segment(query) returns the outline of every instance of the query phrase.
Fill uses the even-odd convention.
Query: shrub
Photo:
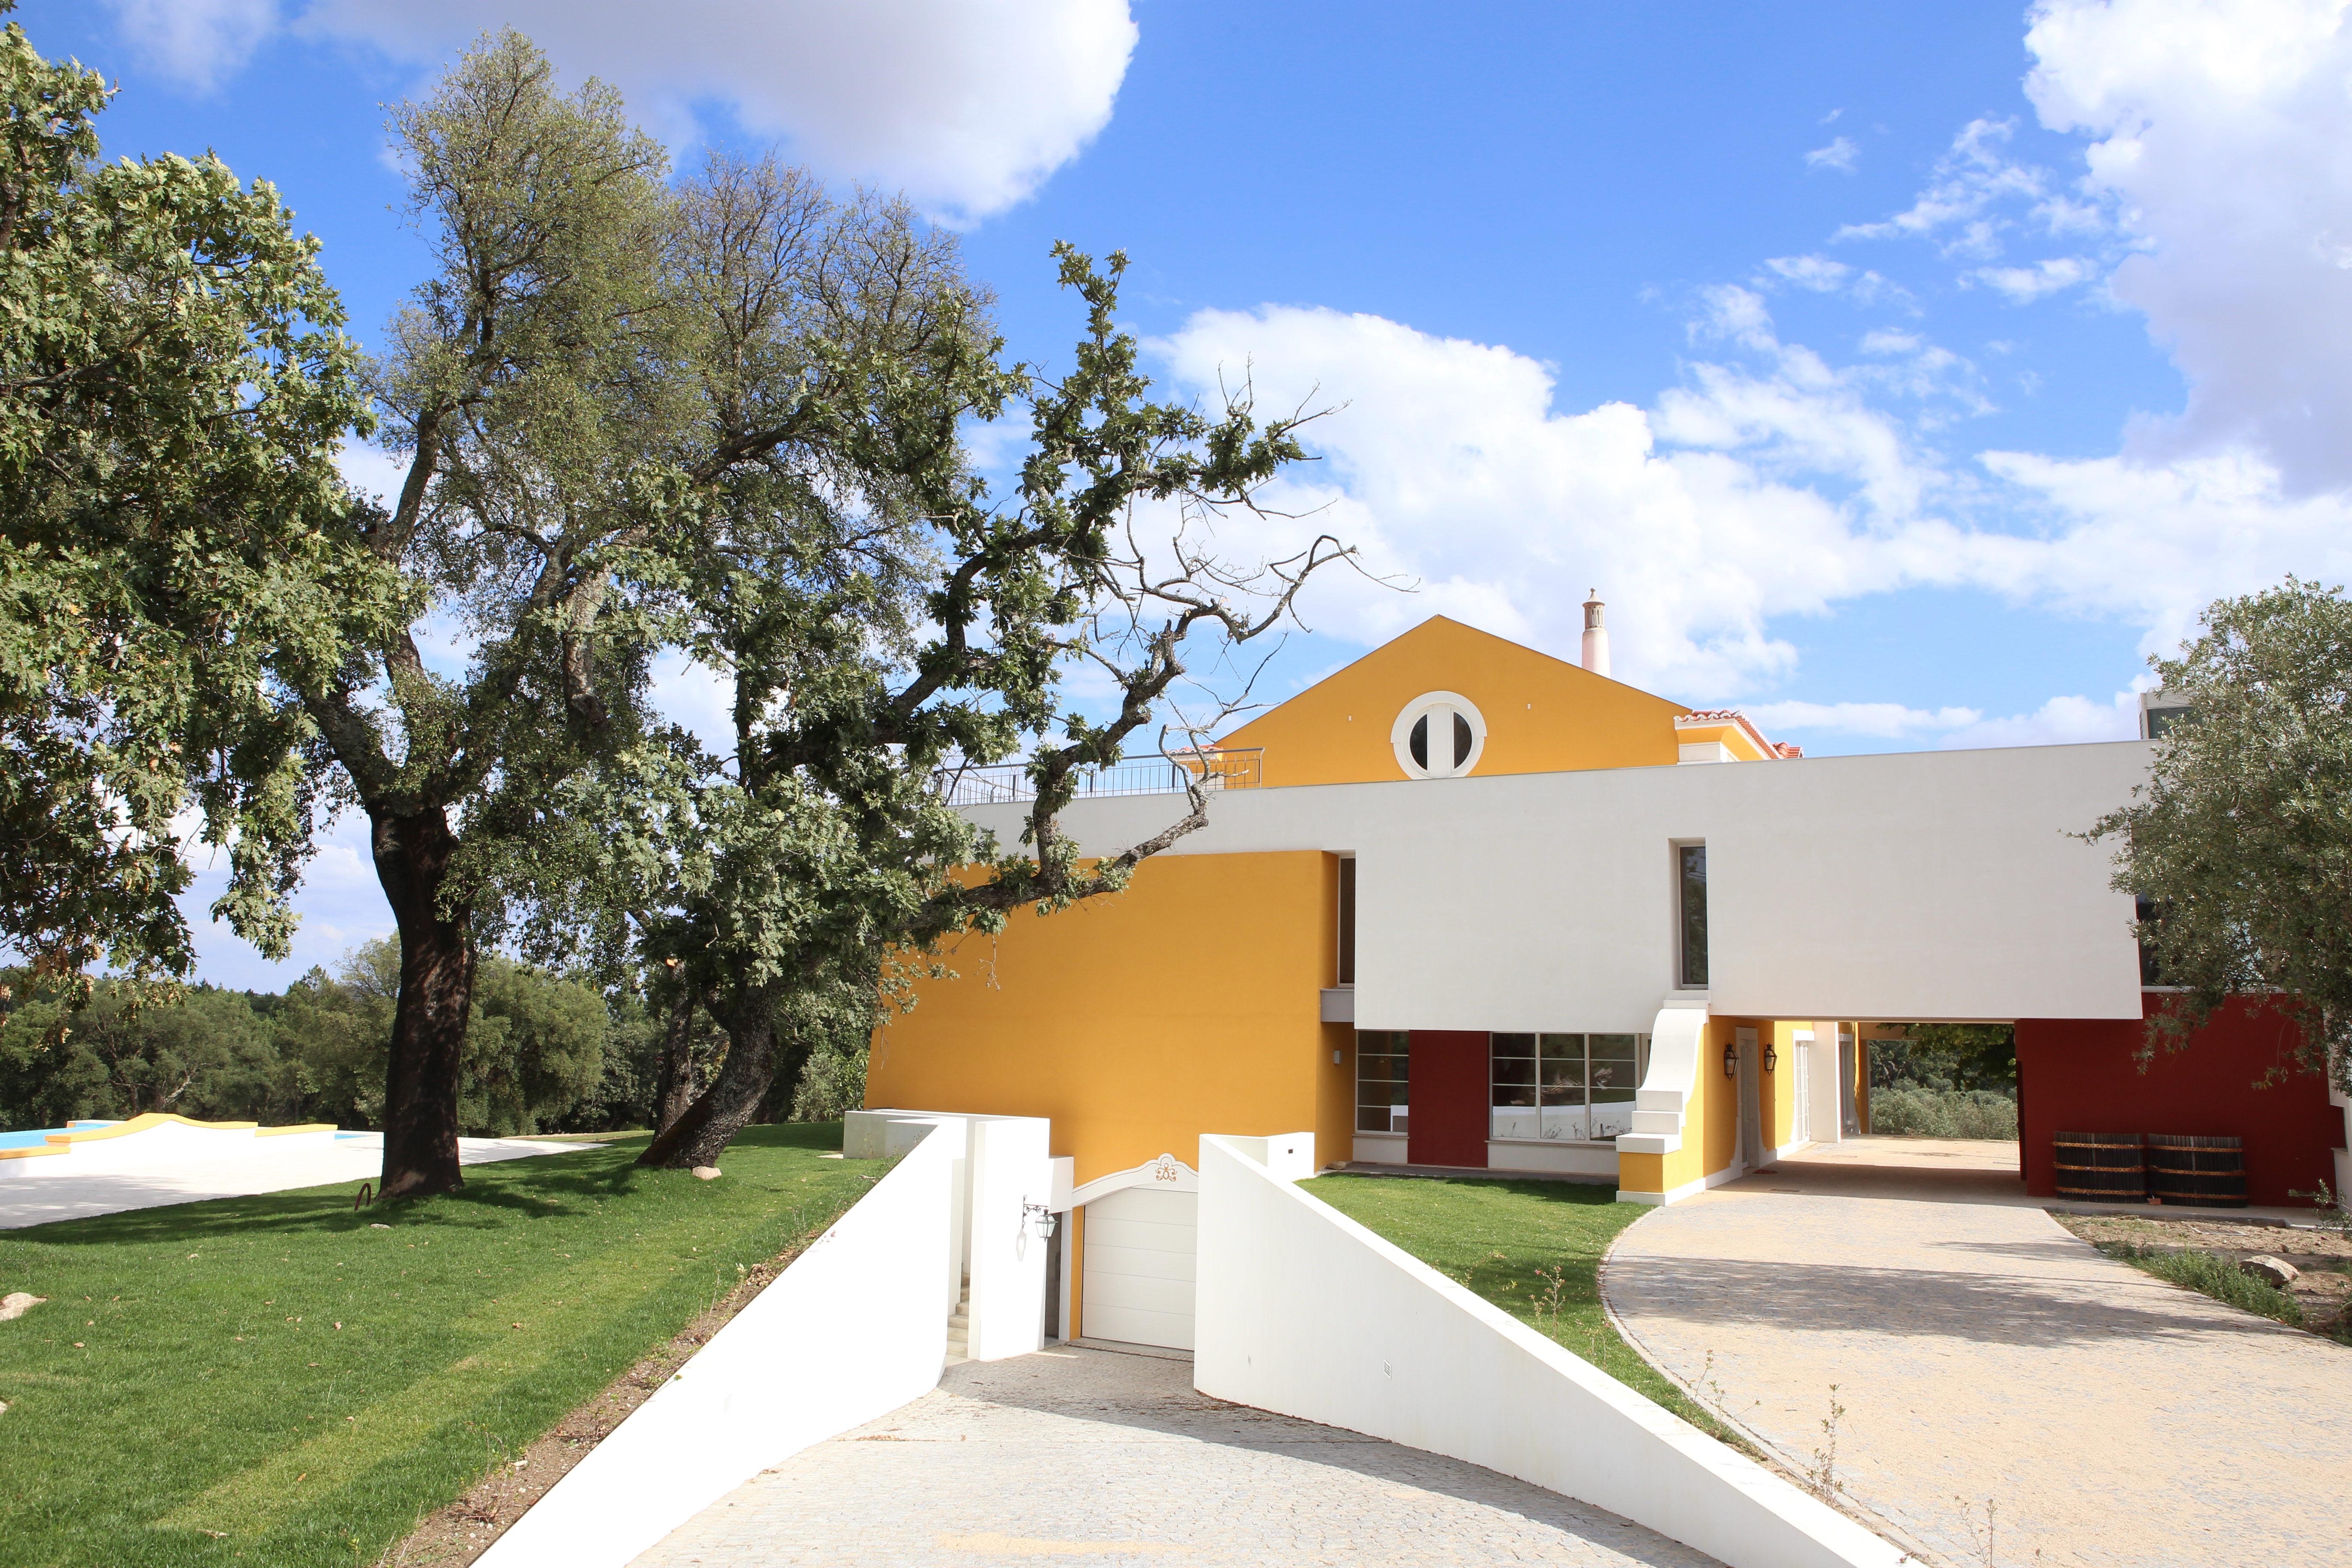
[[[2235,1307],[2294,1326],[2301,1326],[2305,1318],[2300,1305],[2284,1292],[2242,1271],[2231,1260],[2202,1251],[2158,1252],[2128,1242],[2101,1247],[2151,1274]]]
[[[1906,1082],[1872,1090],[1870,1100],[1870,1130],[1875,1134],[1934,1138],[2001,1140],[2019,1136],[2017,1105],[2011,1098],[1993,1091],[1930,1088]]]

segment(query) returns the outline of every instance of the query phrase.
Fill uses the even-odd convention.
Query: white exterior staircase
[[[945,1362],[948,1366],[961,1364],[969,1359],[970,1278],[968,1274],[962,1279],[961,1295],[955,1310],[949,1321]]]

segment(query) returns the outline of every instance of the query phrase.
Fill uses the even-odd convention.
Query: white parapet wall
[[[966,1154],[966,1127],[951,1118],[928,1129],[908,1117],[887,1130],[884,1152],[904,1154],[893,1170],[483,1554],[478,1568],[621,1568],[737,1486],[802,1449],[896,1409],[936,1387],[943,1367],[948,1323],[940,1292],[957,1230],[956,1179]]]
[[[1307,1138],[1286,1141],[1204,1136],[1201,1145],[1195,1383],[1201,1394],[1358,1432],[1475,1463],[1612,1511],[1738,1568],[1890,1568],[1906,1559],[1895,1547],[1702,1433],[1294,1185],[1299,1162],[1267,1159],[1265,1145]]]

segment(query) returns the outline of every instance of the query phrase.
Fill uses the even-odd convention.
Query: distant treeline
[[[192,986],[179,1002],[132,1007],[127,989],[102,980],[89,1005],[74,1014],[62,994],[40,990],[24,971],[0,970],[0,1129],[56,1126],[76,1119],[119,1119],[150,1111],[276,1124],[318,1121],[356,1130],[379,1126],[398,974],[397,947],[382,939],[350,952],[333,975],[318,967],[280,994]],[[656,1112],[663,1026],[635,994],[609,995],[581,981],[486,953],[481,960],[463,1059],[460,1128],[467,1135],[498,1136],[650,1127]],[[815,1058],[800,1098],[803,1116],[834,1116],[863,1093],[863,1049]],[[692,1044],[698,1082],[706,1082],[726,1052],[725,1034],[698,1014]],[[772,1120],[792,1110],[787,1094],[767,1108]]]

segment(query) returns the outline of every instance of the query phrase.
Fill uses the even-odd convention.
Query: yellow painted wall
[[[1313,1129],[1318,1163],[1349,1159],[1352,1139],[1353,1045],[1319,1020],[1319,991],[1336,980],[1337,857],[1306,852],[1156,857],[1140,865],[1128,891],[1045,916],[1017,911],[1000,938],[969,934],[945,958],[958,978],[920,984],[916,1008],[877,1030],[866,1091],[868,1106],[1050,1117],[1054,1153],[1073,1156],[1078,1184],[1169,1154],[1195,1166],[1202,1132],[1265,1135]]]
[[[1710,725],[1682,725],[1676,731],[1676,744],[1718,742],[1726,746],[1739,761],[1777,760],[1767,758],[1748,730],[1740,724],[1726,721]]]
[[[1440,616],[1432,618],[1223,738],[1227,748],[1264,748],[1263,782],[1267,787],[1403,779],[1390,734],[1404,705],[1427,692],[1445,689],[1468,699],[1486,721],[1487,737],[1474,776],[1676,763],[1679,753],[1673,721],[1685,708]]]

